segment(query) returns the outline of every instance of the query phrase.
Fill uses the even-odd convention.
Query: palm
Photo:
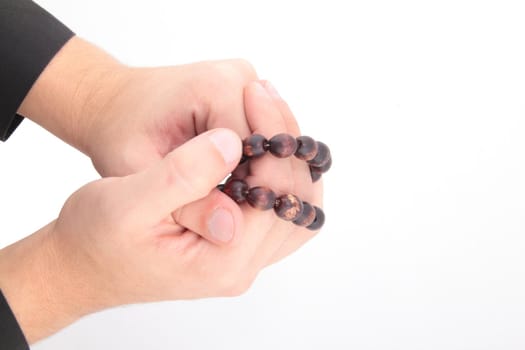
[[[182,66],[135,70],[125,81],[113,95],[111,100],[102,107],[97,118],[103,119],[103,128],[94,131],[95,137],[100,140],[98,149],[96,142],[91,155],[94,165],[102,176],[117,176],[126,175],[143,169],[175,148],[197,135],[213,128],[224,127],[234,130],[242,137],[246,137],[250,133],[243,107],[243,87],[257,77],[252,68],[242,61],[220,61],[199,63]]]

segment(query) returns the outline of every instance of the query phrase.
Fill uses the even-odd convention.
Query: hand
[[[53,333],[87,314],[118,305],[142,302],[238,295],[246,290],[263,267],[295,249],[314,234],[278,219],[271,211],[260,212],[247,206],[241,208],[215,189],[215,184],[234,168],[240,157],[240,141],[237,135],[228,130],[221,129],[208,132],[192,139],[143,171],[133,175],[101,179],[83,187],[68,199],[57,220],[26,239],[0,251],[0,284],[28,340],[32,343]],[[305,165],[295,159],[281,160],[266,158],[252,162],[250,171],[254,174],[248,178],[249,183],[270,186],[277,191],[294,192],[313,203],[320,204],[321,184],[312,185]],[[245,96],[247,113],[253,129],[264,133],[283,130],[290,121],[280,111],[287,113],[286,104],[276,103],[259,82],[248,85]],[[233,230],[228,245],[218,245],[201,237],[212,227],[219,230]],[[230,212],[231,220],[223,216],[213,217],[217,212],[207,206],[206,198],[216,196]],[[173,223],[170,215],[174,210],[177,221],[192,229],[186,230]],[[268,118],[269,126],[261,121]]]
[[[120,176],[130,174],[143,169],[193,137],[208,130],[219,127],[232,129],[243,138],[250,134],[243,107],[243,87],[258,78],[251,64],[241,60],[206,62],[172,67],[150,68],[131,68],[119,63],[101,50],[75,36],[59,52],[40,76],[19,109],[19,113],[33,120],[89,156],[102,176]]]
[[[230,60],[198,63],[179,66],[140,69],[126,68],[115,78],[120,83],[112,85],[119,91],[108,91],[94,107],[86,107],[82,113],[87,121],[90,117],[92,127],[86,130],[86,150],[100,174],[104,176],[126,175],[141,170],[190,139],[208,130],[221,127],[234,130],[242,139],[250,134],[243,106],[243,89],[248,83],[257,79],[257,75],[249,63],[241,60]],[[99,89],[98,83],[93,88]]]
[[[244,234],[241,210],[234,202],[215,189],[216,184],[234,168],[240,159],[241,148],[239,136],[227,129],[218,129],[203,134],[184,144],[143,171],[130,176],[105,178],[84,186],[67,200],[57,220],[25,239],[0,251],[0,285],[29,341],[33,342],[51,334],[84,315],[118,305],[150,301],[198,298],[232,294],[245,277],[240,273],[247,247],[252,238]],[[197,233],[210,230],[229,232],[229,246],[220,246],[214,244]],[[201,198],[218,196],[223,207],[209,208]],[[174,223],[170,215],[175,210],[177,217],[196,231],[183,229]]]
[[[130,68],[120,64],[101,50],[75,36],[54,58],[33,87],[21,107],[20,111],[58,136],[89,155],[98,171],[104,176],[122,176],[141,170],[162,158],[173,149],[206,130],[223,127],[233,130],[242,138],[257,132],[269,137],[281,132],[287,132],[296,136],[300,134],[295,118],[284,101],[270,84],[265,82],[262,90],[258,84],[252,82],[258,77],[250,64],[241,60],[197,63],[183,66],[158,68]],[[300,195],[302,191],[318,201],[310,199],[311,203],[320,206],[321,185],[315,186],[317,194],[311,194],[308,171],[304,163],[272,160],[257,160],[261,170],[250,181],[273,172],[275,166],[289,168],[285,176],[277,176],[276,189],[291,192]],[[214,202],[222,196],[207,197],[207,207],[217,207],[220,203]],[[294,250],[299,242],[295,241],[282,250],[281,257]],[[220,240],[205,232],[203,236],[220,245]],[[271,185],[275,180],[262,178],[261,185],[268,181]],[[312,236],[308,233],[303,233],[301,242]],[[245,93],[243,104],[243,88],[251,82]],[[290,170],[301,175],[296,180]]]
[[[284,101],[270,84],[265,83],[264,103],[256,101],[255,95],[264,95],[254,82],[246,91],[245,102],[243,107],[243,88],[257,77],[252,67],[244,61],[209,62],[176,67],[136,69],[124,66],[99,49],[76,36],[58,53],[36,82],[21,106],[19,112],[35,121],[90,156],[99,172],[105,176],[122,176],[141,170],[158,160],[182,143],[209,129],[223,127],[233,130],[242,138],[256,131],[270,137],[280,132],[288,132],[297,136],[299,131],[295,118]],[[299,173],[301,180],[296,180],[289,173],[276,183],[278,189],[309,193],[310,182],[305,165],[296,162],[289,163],[294,174]],[[260,160],[263,172],[272,170],[272,160]],[[319,183],[311,196],[320,199],[322,190]],[[262,111],[269,110],[279,117],[268,118]],[[213,198],[208,198],[208,207],[217,206]],[[294,250],[298,242],[294,242],[286,251]],[[206,235],[211,241],[220,242],[211,235]],[[298,182],[301,186],[283,186]],[[309,200],[312,204],[319,205],[318,201]],[[248,110],[252,111],[252,116],[246,115]],[[272,125],[279,118],[283,120]]]

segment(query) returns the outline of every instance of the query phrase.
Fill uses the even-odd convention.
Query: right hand
[[[98,301],[100,308],[133,303],[237,295],[245,293],[263,267],[284,258],[317,233],[277,218],[273,210],[261,212],[246,204],[241,207],[215,188],[216,184],[235,168],[241,156],[240,140],[236,133],[226,129],[215,129],[195,137],[143,171],[129,176],[102,179],[84,187],[70,197],[55,224],[53,232],[57,254],[66,260],[61,265],[74,268],[67,280],[76,276],[89,276],[90,297]],[[317,206],[322,206],[322,180],[312,185],[307,164],[295,158],[278,159],[269,155],[251,162],[247,182],[252,186],[268,186],[278,194],[293,193]],[[299,128],[287,105],[267,83],[253,82],[246,87],[244,97],[247,120],[252,132],[270,136],[284,131],[298,136]],[[219,211],[231,214],[220,217],[214,221],[212,216]],[[222,145],[216,148],[212,139],[219,139]],[[227,150],[227,154],[224,158],[219,152]]]
[[[312,237],[315,233],[278,219],[272,210],[262,212],[245,205],[241,207],[214,187],[237,165],[241,155],[240,140],[236,133],[226,129],[214,129],[191,139],[139,173],[122,177],[104,178],[84,186],[67,200],[57,220],[32,236],[0,251],[0,285],[30,342],[44,338],[84,315],[119,305],[145,302],[239,295],[247,290],[261,269],[289,254]],[[252,186],[261,185],[270,187],[278,193],[293,193],[315,205],[321,206],[322,183],[312,184],[307,165],[296,159],[278,159],[268,156],[251,162],[247,180]],[[296,135],[299,131],[284,101],[268,92],[270,87],[259,83],[250,83],[245,90],[245,106],[251,130],[269,136],[283,131]]]

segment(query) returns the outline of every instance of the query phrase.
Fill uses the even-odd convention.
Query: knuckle
[[[245,293],[251,286],[253,281],[254,280],[250,278],[248,273],[237,267],[233,267],[229,264],[222,264],[221,272],[214,274],[215,288],[219,296],[230,297],[240,296]]]
[[[236,282],[239,277],[237,273],[234,273],[230,271],[231,272],[224,272],[216,275],[216,286],[220,295],[227,295],[229,290],[234,286]]]
[[[246,293],[251,287],[253,283],[254,278],[245,273],[238,273],[228,276],[220,280],[220,295],[227,297],[235,297],[240,296]]]
[[[243,59],[230,59],[232,60],[213,61],[201,62],[194,76],[193,83],[194,89],[199,90],[204,89],[208,90],[211,96],[221,96],[220,103],[226,103],[232,99],[236,99],[242,95],[242,90],[247,83],[257,79],[257,75],[252,64]]]
[[[257,76],[256,71],[253,65],[248,61],[244,59],[229,59],[231,60],[222,61],[215,65],[216,73],[220,80],[228,82],[237,83],[240,81],[244,82],[248,81],[255,80]]]
[[[247,278],[243,278],[243,279],[236,280],[235,282],[228,285],[222,290],[223,292],[222,294],[227,297],[235,297],[240,296],[246,293],[251,287],[253,283],[252,279]]]
[[[230,60],[230,64],[239,72],[245,77],[250,78],[254,78],[257,76],[255,67],[254,67],[252,63],[245,59],[239,58],[235,59]]]

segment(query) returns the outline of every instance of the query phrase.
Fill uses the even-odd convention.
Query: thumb
[[[241,157],[242,145],[239,136],[229,129],[214,129],[198,136],[186,142],[144,171],[124,178],[124,185],[125,197],[133,212],[128,217],[137,219],[141,222],[154,222],[166,218],[174,211],[182,206],[207,196],[237,165]]]

